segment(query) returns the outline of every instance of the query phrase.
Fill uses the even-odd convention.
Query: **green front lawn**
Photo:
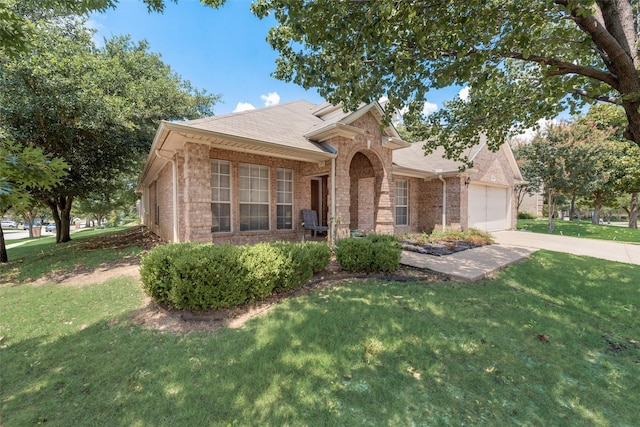
[[[135,233],[136,227],[115,227],[106,229],[90,229],[72,234],[72,240],[66,243],[56,244],[55,239],[50,236],[31,239],[26,243],[8,250],[9,263],[0,265],[0,283],[19,283],[36,280],[50,273],[61,275],[68,274],[80,269],[92,269],[102,264],[121,261],[126,257],[135,257],[142,251],[135,236],[128,239],[129,235]],[[7,246],[18,242],[6,241]]]
[[[640,229],[631,229],[625,226],[601,225],[594,225],[589,221],[571,221],[555,220],[554,234],[575,237],[580,237],[604,240],[610,240],[634,243],[640,243]],[[518,230],[522,230],[540,233],[548,234],[548,220],[518,220]]]
[[[75,286],[21,284],[0,286],[0,399],[0,425],[6,427],[43,424],[54,426],[83,425],[131,426],[242,425],[637,425],[637,403],[640,393],[639,266],[540,251],[529,260],[510,267],[494,279],[477,284],[444,283],[433,284],[362,281],[347,282],[286,301],[239,329],[223,329],[213,333],[192,333],[182,336],[144,329],[132,321],[132,313],[144,303],[137,280],[122,277],[102,284]]]

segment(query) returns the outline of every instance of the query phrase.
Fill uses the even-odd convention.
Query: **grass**
[[[0,287],[0,337],[1,368],[0,373],[0,424],[6,427],[41,424],[56,426],[79,425],[141,426],[198,425],[519,425],[637,425],[637,401],[640,394],[640,348],[638,266],[542,251],[527,261],[510,267],[493,279],[477,284],[444,283],[432,284],[367,281],[347,282],[283,302],[267,313],[250,321],[244,328],[178,336],[144,329],[132,322],[131,313],[142,305],[142,293],[136,279],[122,278],[84,287],[21,284]]]
[[[633,243],[640,243],[640,229],[631,229],[627,227],[606,225],[595,225],[588,221],[568,221],[556,220],[553,234],[558,235],[617,241]],[[518,230],[522,230],[540,233],[548,234],[548,224],[547,220],[518,220]]]
[[[120,260],[124,257],[137,255],[141,251],[140,247],[117,244],[110,248],[106,248],[102,245],[96,247],[90,241],[101,236],[115,235],[126,231],[128,227],[115,227],[107,229],[92,229],[73,234],[70,242],[56,244],[54,239],[50,237],[43,237],[29,240],[29,242],[8,250],[9,263],[0,265],[0,283],[19,283],[36,280],[52,272],[63,274],[72,272],[78,268],[94,268],[104,263]],[[8,241],[8,245],[16,242]]]

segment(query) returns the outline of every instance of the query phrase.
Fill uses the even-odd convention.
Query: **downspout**
[[[446,181],[441,174],[438,175],[439,180],[443,183],[442,196],[443,201],[442,212],[442,231],[446,231],[446,217],[447,199],[446,188],[447,190]]]
[[[173,232],[173,243],[179,243],[178,230],[178,223],[177,192],[177,166],[174,158],[168,157],[163,156],[157,149],[155,153],[157,157],[158,157],[171,162],[172,166],[173,185],[172,186],[172,200],[173,222],[172,226]]]
[[[331,231],[331,246],[335,248],[335,234],[336,212],[336,160],[334,156],[331,160],[331,218],[330,223]]]

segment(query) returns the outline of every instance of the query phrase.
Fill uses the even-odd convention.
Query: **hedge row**
[[[149,296],[155,301],[173,308],[196,311],[212,310],[232,307],[244,303],[263,299],[274,291],[285,291],[302,285],[315,273],[326,267],[330,263],[331,251],[325,243],[315,242],[290,243],[278,242],[276,243],[264,243],[248,246],[218,245],[198,243],[180,243],[158,246],[142,259],[140,273],[144,289]]]
[[[339,241],[335,249],[336,259],[343,270],[358,272],[393,272],[399,268],[401,255],[401,246],[395,236],[386,235],[371,234],[361,238],[346,238]]]

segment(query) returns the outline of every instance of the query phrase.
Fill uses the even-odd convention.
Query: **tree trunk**
[[[601,205],[601,199],[600,197],[596,197],[594,201],[594,213],[592,217],[592,224],[596,225],[599,224],[600,213]]]
[[[632,193],[631,202],[631,207],[629,211],[629,228],[637,229],[638,211],[639,207],[638,206],[638,194],[639,193],[636,192]]]
[[[0,227],[0,263],[8,263],[8,255],[6,246],[5,242],[4,233],[1,226]]]
[[[553,213],[555,209],[555,202],[554,198],[555,196],[549,192],[548,201],[548,232],[549,234],[553,234],[554,230],[554,225]]]
[[[569,213],[569,220],[572,221],[575,213],[575,205],[576,195],[574,194],[571,199]]]
[[[70,214],[73,200],[73,196],[60,196],[53,199],[48,199],[46,202],[50,208],[56,225],[56,243],[61,243],[70,241]]]

